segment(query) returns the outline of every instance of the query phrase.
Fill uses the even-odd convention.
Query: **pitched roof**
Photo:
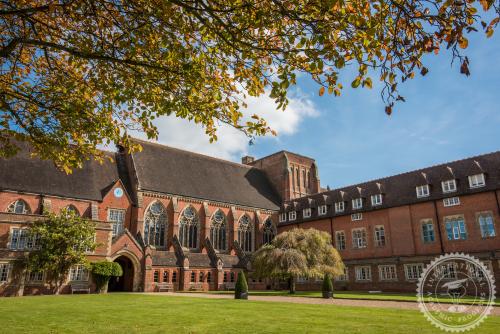
[[[140,189],[226,203],[265,209],[277,210],[281,201],[278,195],[264,173],[260,169],[178,149],[154,143],[138,140],[144,150],[132,154],[134,164]]]
[[[16,156],[6,159],[0,157],[0,191],[14,191],[66,197],[80,199],[101,201],[105,194],[105,190],[112,184],[117,181],[119,177],[116,164],[110,162],[106,159],[102,164],[94,160],[86,161],[81,169],[74,169],[72,174],[68,175],[56,168],[52,161],[43,160],[29,156],[32,150],[28,143],[19,143],[20,151]],[[105,152],[105,154],[115,157],[112,153]]]
[[[405,173],[378,179],[292,200],[284,204],[282,211],[299,210],[308,207],[316,207],[323,204],[330,205],[327,216],[337,216],[349,214],[353,212],[360,212],[405,205],[480,192],[495,190],[500,188],[500,151],[429,167]],[[477,188],[470,188],[468,176],[485,173],[485,186]],[[458,191],[450,193],[443,193],[440,182],[455,179]],[[430,193],[429,197],[416,198],[416,186],[429,185]],[[372,207],[370,197],[375,194],[383,194],[383,200],[382,205]],[[364,198],[363,209],[353,211],[351,199]],[[334,202],[346,202],[345,211],[341,213],[335,213],[333,207]],[[316,219],[315,213],[310,220]],[[299,215],[298,220],[302,219]]]

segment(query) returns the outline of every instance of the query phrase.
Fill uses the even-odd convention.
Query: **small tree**
[[[247,299],[248,295],[248,287],[246,279],[244,272],[239,272],[238,277],[235,287],[235,299]]]
[[[326,298],[331,298],[333,295],[333,284],[329,274],[325,274],[323,281],[322,288],[323,297]]]
[[[91,264],[92,272],[97,289],[98,293],[106,293],[108,284],[111,277],[118,277],[123,275],[123,271],[121,267],[118,263],[114,262],[104,261],[96,262]]]
[[[344,266],[340,256],[336,249],[332,245],[329,233],[319,231],[314,229],[294,229],[289,231],[279,234],[271,243],[263,246],[255,253],[252,262],[256,277],[263,278],[277,278],[289,280],[290,293],[295,293],[295,284],[296,278],[300,276],[322,278],[325,274],[329,274],[334,277],[342,274]]]
[[[27,271],[45,271],[49,280],[53,286],[55,295],[60,293],[60,289],[66,278],[70,268],[76,265],[83,265],[88,267],[88,261],[85,253],[94,251],[98,244],[94,241],[95,229],[95,223],[78,216],[71,210],[63,209],[60,214],[48,213],[46,218],[42,220],[36,221],[29,227],[29,237],[36,245],[35,250],[29,253],[24,260]]]

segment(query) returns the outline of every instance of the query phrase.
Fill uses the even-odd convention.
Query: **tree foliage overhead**
[[[63,209],[60,214],[50,213],[43,219],[36,221],[29,226],[29,233],[30,237],[37,239],[39,244],[38,249],[34,250],[27,254],[24,262],[28,271],[41,271],[47,273],[49,281],[53,282],[57,293],[65,280],[70,269],[76,265],[88,265],[88,261],[86,253],[94,251],[97,246],[95,239],[95,223],[84,218],[78,216],[71,210]]]
[[[329,233],[319,231],[315,229],[300,229],[296,228],[282,233],[281,233],[269,244],[262,246],[253,256],[252,266],[255,271],[254,276],[264,278],[295,278],[300,276],[321,278],[327,274],[333,277],[343,274],[344,265],[338,252],[332,245]]]
[[[319,84],[319,96],[325,92],[339,96],[343,87],[338,75],[349,65],[357,74],[350,86],[371,88],[375,79],[383,81],[382,97],[390,115],[394,101],[403,99],[398,93],[398,85],[418,73],[424,75],[429,71],[422,62],[422,55],[439,52],[443,47],[450,48],[460,61],[462,73],[469,75],[469,59],[459,53],[468,46],[467,33],[482,30],[490,37],[499,20],[499,0],[406,0],[384,1],[352,0],[242,0],[224,1],[202,0],[134,0],[130,1],[84,0],[19,0],[0,2],[0,154],[12,154],[17,150],[11,139],[13,135],[31,142],[40,156],[51,159],[67,170],[80,165],[89,154],[99,156],[97,144],[119,142],[137,150],[126,135],[133,129],[143,131],[150,139],[158,136],[153,120],[161,115],[173,115],[193,121],[203,126],[211,140],[217,139],[216,130],[221,123],[229,124],[252,136],[273,132],[257,114],[247,119],[241,112],[244,96],[257,96],[269,93],[281,109],[287,106],[287,90],[295,84],[297,73],[306,72]]]

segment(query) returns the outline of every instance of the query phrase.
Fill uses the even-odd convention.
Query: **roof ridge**
[[[247,169],[258,168],[254,166],[247,165],[235,162],[220,158],[215,157],[200,153],[194,152],[163,144],[156,142],[152,142],[150,141],[137,138],[132,138],[132,140],[139,141],[148,144],[178,151],[183,152],[189,155],[197,156],[221,162],[228,164],[234,165],[237,167],[242,167]]]
[[[281,153],[286,154],[292,154],[299,157],[305,158],[311,160],[315,162],[315,159],[307,156],[296,153],[286,150],[281,150],[270,154],[254,160],[252,163],[252,164],[256,162],[273,156],[277,155]]]
[[[396,174],[378,178],[373,179],[337,188],[332,189],[302,197],[296,198],[294,200],[306,198],[322,194],[331,193],[342,190],[348,188],[354,187],[369,183],[385,180],[396,177],[424,171],[425,170],[438,167],[443,167],[449,164],[452,164],[483,157],[496,154],[500,154],[500,150],[489,152],[488,153],[480,154],[460,159],[444,162],[413,170]]]

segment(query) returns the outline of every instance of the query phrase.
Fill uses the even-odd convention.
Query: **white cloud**
[[[222,124],[218,128],[217,134],[218,138],[217,142],[210,144],[209,139],[200,125],[174,116],[166,116],[158,119],[155,123],[159,131],[159,137],[158,142],[171,146],[221,158],[237,161],[244,155],[247,154],[249,138],[232,127]],[[299,92],[290,96],[289,103],[285,111],[277,110],[274,102],[267,94],[256,98],[251,97],[246,100],[248,108],[243,110],[245,116],[257,114],[265,119],[271,128],[278,132],[278,136],[291,135],[296,132],[301,121],[306,117],[314,117],[319,114],[310,98]]]

